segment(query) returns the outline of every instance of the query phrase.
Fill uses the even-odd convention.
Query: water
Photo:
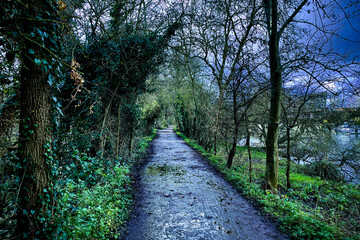
[[[337,144],[346,149],[350,149],[359,145],[360,145],[360,134],[338,133],[340,132],[333,134],[333,138]]]
[[[343,152],[347,151],[351,152],[358,149],[360,145],[360,134],[340,133],[339,132],[333,134],[333,138],[338,146],[340,151]],[[354,169],[345,164],[342,168],[348,172],[350,174],[345,177],[346,181],[347,180],[354,183],[360,183],[360,175],[355,172]],[[353,156],[358,159],[353,159],[354,160],[351,164],[360,165],[360,161],[358,154],[354,154]]]
[[[348,152],[359,149],[360,143],[360,134],[353,134],[333,131],[332,136],[335,142],[336,146],[330,148],[329,151],[336,155],[336,157],[341,157],[342,153]],[[360,183],[360,178],[359,174],[356,174],[352,168],[348,166],[344,165],[341,169],[349,173],[345,175],[345,179],[351,182]],[[251,137],[250,146],[253,147],[265,147],[265,145],[259,138],[255,137]],[[238,144],[245,147],[246,139],[241,139]],[[360,159],[358,159],[355,161],[351,164],[357,163],[360,166]],[[305,161],[308,163],[313,158],[309,158]],[[307,164],[304,162],[299,160],[299,164]],[[357,154],[352,155],[357,157]]]

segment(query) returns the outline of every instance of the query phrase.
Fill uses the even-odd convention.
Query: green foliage
[[[75,148],[71,154],[71,157],[66,165],[58,166],[58,171],[61,171],[61,177],[68,180],[70,179],[74,181],[78,180],[84,182],[88,186],[94,185],[102,178],[102,174],[98,172],[100,169],[100,172],[105,171],[104,168],[111,167],[104,161],[106,160],[99,157],[90,157],[85,153],[80,153],[80,151]],[[57,181],[61,181],[61,179]]]
[[[58,165],[54,170],[58,179],[56,181],[54,189],[56,200],[55,214],[49,217],[49,221],[54,222],[53,238],[60,239],[111,239],[119,237],[119,230],[124,223],[129,217],[133,202],[132,198],[132,187],[130,183],[131,168],[135,161],[120,161],[128,163],[126,165],[119,162],[112,164],[106,163],[106,161],[99,156],[95,157],[88,157],[86,154],[74,149],[71,155],[71,164],[63,165]],[[149,145],[156,135],[157,131],[155,128],[152,134],[141,139],[137,146],[137,150],[136,159],[143,157]]]
[[[146,136],[141,139],[138,144],[137,151],[137,157],[141,157],[145,154],[147,149],[148,149],[150,142],[156,137],[157,133],[157,129],[153,129],[152,134],[150,136]]]
[[[16,141],[18,134],[18,121],[25,131],[21,131],[20,140],[24,139],[31,140],[37,126],[28,124],[27,116],[19,122],[18,109],[18,75],[22,76],[22,80],[31,75],[33,69],[38,73],[43,73],[44,79],[38,89],[52,89],[47,98],[51,104],[51,123],[46,130],[55,141],[50,144],[39,144],[46,149],[46,163],[42,166],[51,172],[50,180],[44,177],[49,188],[39,190],[41,194],[34,195],[33,199],[39,202],[41,209],[27,209],[23,211],[36,227],[31,226],[30,233],[39,236],[48,235],[56,229],[56,234],[48,238],[73,239],[100,239],[116,237],[116,232],[128,215],[131,202],[129,179],[129,171],[138,158],[145,153],[150,141],[156,135],[142,139],[143,133],[152,128],[157,118],[158,107],[144,113],[137,101],[140,95],[148,91],[146,81],[150,75],[156,73],[158,66],[163,62],[165,47],[178,26],[174,24],[161,34],[157,31],[140,31],[132,29],[129,24],[121,34],[114,28],[122,28],[119,24],[122,20],[114,20],[110,29],[102,28],[103,35],[97,32],[83,41],[72,26],[76,19],[65,15],[81,7],[82,1],[67,6],[63,1],[24,1],[2,1],[0,9],[0,90],[1,94],[0,111],[0,133],[2,139],[5,131],[14,136],[0,141],[1,174],[0,205],[0,238],[10,237],[16,224],[15,214],[19,203],[17,194],[21,179],[40,181],[35,174],[29,176],[18,172],[27,168],[26,162],[16,162],[18,153],[7,154],[8,149],[21,147]],[[126,1],[118,1],[110,12],[112,17],[119,16],[119,12],[130,13]],[[125,147],[128,149],[127,158],[124,157]],[[146,126],[142,126],[143,120],[147,122]]]
[[[142,118],[143,124],[146,130],[150,129],[154,126],[156,122],[159,118],[161,113],[162,108],[157,100],[151,95],[147,95],[143,100],[144,101],[142,111]]]
[[[135,159],[124,160],[119,158],[110,160],[103,158],[99,155],[92,157],[74,147],[63,155],[68,157],[66,161],[58,159],[56,142],[46,145],[47,159],[52,167],[52,177],[54,185],[51,190],[44,190],[43,204],[47,206],[47,211],[38,215],[39,219],[44,225],[48,239],[113,239],[118,237],[120,228],[129,217],[133,202],[131,179],[130,180],[132,166],[138,158],[143,157],[149,146],[149,142],[155,138],[157,130],[153,128],[152,135],[143,137],[137,144]],[[21,179],[15,176],[16,168],[21,166],[14,151],[1,156],[0,166],[9,174],[0,182],[0,202],[1,206],[0,225],[0,238],[7,238],[11,236],[15,227],[14,215],[16,208],[18,186]]]
[[[15,152],[10,152],[0,157],[0,169],[8,174],[2,176],[0,184],[0,238],[3,239],[10,237],[13,232],[15,227],[15,223],[14,219],[16,208],[16,201],[15,203],[17,191],[20,180],[20,178],[15,175],[16,168],[19,167],[18,159]]]
[[[183,132],[188,135],[190,134],[190,130],[191,126],[190,125],[191,123],[189,113],[187,107],[186,109],[186,104],[184,100],[179,94],[175,103],[176,104],[176,108],[178,119],[178,126],[180,131]]]
[[[262,187],[262,183],[264,176],[264,165],[266,157],[262,150],[254,148],[252,149],[253,163],[253,182],[249,183],[247,159],[241,159],[248,154],[243,154],[246,148],[240,147],[238,149],[237,161],[231,169],[226,168],[226,158],[223,156],[215,156],[207,152],[194,141],[188,138],[184,134],[177,132],[185,141],[203,155],[208,158],[210,164],[217,168],[223,175],[230,182],[248,198],[257,203],[262,209],[266,213],[274,217],[279,221],[281,230],[288,234],[292,239],[358,239],[360,229],[356,223],[360,221],[360,191],[359,186],[355,185],[334,182],[323,180],[319,177],[314,177],[298,173],[291,173],[292,188],[287,191],[283,190],[277,195],[265,191]],[[280,186],[284,186],[286,181],[285,174],[285,170],[286,164],[280,164]]]
[[[76,182],[72,179],[66,179],[62,184],[58,184],[55,188],[60,196],[58,203],[58,209],[56,217],[54,220],[58,227],[55,233],[56,239],[105,239],[117,237],[117,230],[129,216],[130,207],[132,203],[132,197],[129,191],[130,187],[129,167],[116,164],[114,168],[106,173],[104,169],[98,168],[94,173],[95,175],[102,176],[102,180],[91,187],[79,178]]]
[[[307,168],[308,173],[312,175],[318,176],[324,179],[340,181],[340,180],[344,180],[344,177],[339,168],[334,164],[328,161],[324,160],[319,160],[321,161],[316,161],[310,164]]]

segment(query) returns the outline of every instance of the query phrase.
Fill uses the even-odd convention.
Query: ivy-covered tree
[[[59,50],[60,29],[59,6],[53,1],[30,0],[25,3],[18,1],[6,1],[1,4],[2,18],[7,25],[1,25],[2,34],[5,41],[11,42],[16,46],[13,53],[17,53],[20,64],[20,80],[18,103],[20,111],[19,122],[18,156],[17,165],[19,184],[18,196],[16,200],[17,208],[17,224],[15,234],[15,238],[36,239],[45,237],[49,226],[45,225],[46,217],[51,199],[51,173],[50,164],[47,154],[50,149],[51,134],[50,113],[52,100],[51,95],[51,88],[53,83],[52,70],[56,62],[55,58]]]

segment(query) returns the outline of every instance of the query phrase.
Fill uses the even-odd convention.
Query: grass
[[[252,148],[251,151],[253,160],[252,183],[249,182],[248,159],[247,149],[243,147],[238,147],[233,166],[230,170],[226,166],[226,156],[225,149],[220,147],[219,154],[216,156],[206,151],[194,141],[190,139],[178,132],[184,141],[208,159],[209,163],[220,171],[229,182],[230,182],[249,199],[257,204],[261,208],[263,212],[275,218],[279,223],[279,228],[293,239],[360,239],[360,189],[358,185],[330,181],[303,174],[303,167],[293,163],[291,176],[292,188],[286,190],[286,159],[280,159],[279,166],[279,193],[276,195],[264,190],[262,186],[264,180],[266,153],[260,148]]]

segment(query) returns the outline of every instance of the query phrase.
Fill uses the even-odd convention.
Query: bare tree
[[[193,56],[202,60],[205,64],[210,75],[213,79],[216,85],[216,91],[218,96],[217,105],[217,109],[214,121],[213,143],[214,153],[217,154],[217,139],[224,109],[225,94],[230,83],[234,78],[239,63],[244,54],[245,46],[248,44],[256,26],[260,8],[256,1],[236,1],[227,1],[197,2],[193,1],[184,8],[186,18],[189,28],[184,28],[181,37],[190,39],[184,44],[193,44]]]
[[[328,14],[337,6],[342,10],[346,9],[341,7],[337,1],[332,2],[322,1],[315,1],[311,3],[306,0],[290,2],[273,0],[266,0],[263,2],[266,18],[270,61],[270,76],[271,86],[270,113],[267,137],[267,158],[266,181],[267,188],[273,191],[277,191],[278,167],[278,140],[280,120],[282,85],[282,74],[286,69],[299,70],[303,71],[304,75],[313,76],[306,68],[307,65],[299,64],[299,62],[311,62],[316,65],[317,71],[324,71],[328,76],[336,74],[345,81],[351,84],[350,78],[357,73],[349,66],[358,64],[354,60],[346,62],[346,55],[338,53],[330,44],[333,37],[338,36],[335,22],[337,23],[341,20],[332,18],[333,14]],[[289,37],[290,29],[297,24],[301,26],[307,25],[307,29],[308,38],[298,45],[298,50],[295,54],[288,56],[282,54],[283,47],[291,43],[286,41],[291,40]],[[319,13],[312,19],[307,19],[303,17],[296,18],[305,6],[309,6],[307,12]],[[317,82],[330,92],[332,90],[324,83],[324,79],[315,78]],[[312,6],[314,10],[309,9]]]

